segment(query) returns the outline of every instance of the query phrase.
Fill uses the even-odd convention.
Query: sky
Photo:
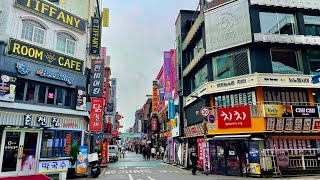
[[[141,108],[147,99],[146,95],[152,95],[152,82],[156,77],[163,63],[163,52],[175,48],[175,23],[180,9],[191,10],[196,10],[198,4],[198,0],[128,0],[124,1],[116,0],[103,0],[102,8],[110,8],[109,27],[103,29],[102,46],[107,48],[107,55],[111,55],[111,78],[117,78],[117,110],[124,118],[120,121],[124,127],[121,131],[133,126],[135,117],[135,111]]]

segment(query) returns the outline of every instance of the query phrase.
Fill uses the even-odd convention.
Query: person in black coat
[[[197,165],[198,158],[195,147],[193,146],[192,146],[190,154],[190,158],[192,165],[192,174],[195,175],[196,175]]]

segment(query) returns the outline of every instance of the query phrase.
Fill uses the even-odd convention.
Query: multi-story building
[[[198,113],[201,107],[209,107],[214,117],[208,122],[206,127],[209,139],[208,158],[199,158],[199,165],[216,174],[244,176],[259,176],[273,173],[278,166],[282,174],[318,172],[319,128],[319,114],[317,105],[319,97],[319,86],[312,83],[311,76],[318,70],[320,61],[318,51],[320,42],[318,29],[320,16],[319,1],[302,1],[232,0],[220,0],[209,3],[200,0],[200,11],[180,11],[176,25],[177,39],[181,42],[177,48],[182,50],[176,53],[182,53],[180,77],[182,82],[180,87],[185,97],[183,104],[184,120],[185,124],[184,134],[187,139],[188,147],[195,146],[204,153],[203,142],[204,129],[202,125],[203,118]]]

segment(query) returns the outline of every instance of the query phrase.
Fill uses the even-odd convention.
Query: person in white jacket
[[[155,157],[156,151],[155,147],[152,147],[151,149],[151,153],[153,160]]]

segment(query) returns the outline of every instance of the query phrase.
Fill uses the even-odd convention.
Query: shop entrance
[[[35,174],[37,167],[37,157],[39,157],[39,149],[40,131],[32,130],[18,130],[4,130],[2,140],[0,159],[0,164],[1,176],[9,176],[22,175]]]

